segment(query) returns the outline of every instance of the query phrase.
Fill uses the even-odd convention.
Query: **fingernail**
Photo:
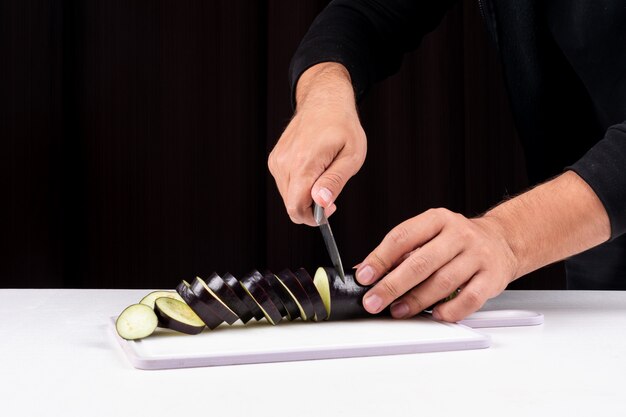
[[[353,269],[358,269],[360,267],[361,263],[357,264],[356,265],[351,268]]]
[[[409,313],[409,309],[408,305],[402,302],[400,302],[391,305],[391,313],[393,317],[398,318],[402,318],[406,317]]]
[[[437,310],[433,310],[432,313],[432,317],[436,320],[441,320],[441,317],[438,311]]]
[[[357,279],[361,284],[366,285],[370,284],[373,280],[374,276],[374,271],[372,267],[368,265],[369,266],[366,266],[362,269],[356,272],[356,275]]]
[[[332,202],[332,195],[331,191],[326,188],[322,188],[318,191],[318,195],[324,202],[326,206]]]
[[[382,299],[378,296],[374,294],[368,296],[364,299],[363,304],[366,310],[371,313],[377,313],[382,305]]]

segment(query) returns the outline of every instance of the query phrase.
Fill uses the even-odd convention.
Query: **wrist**
[[[324,62],[313,66],[306,70],[299,78],[296,88],[296,112],[305,107],[320,105],[339,105],[356,111],[356,105],[354,93],[349,72],[342,64],[331,62]]]

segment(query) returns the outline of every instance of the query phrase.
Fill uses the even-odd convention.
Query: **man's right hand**
[[[312,213],[313,200],[326,209],[326,215],[330,216],[336,209],[335,201],[348,180],[359,171],[365,160],[367,146],[366,137],[358,118],[353,89],[347,69],[340,64],[334,63],[323,63],[314,66],[303,73],[298,82],[296,93],[297,106],[295,115],[281,136],[268,158],[268,167],[274,177],[290,218],[295,223],[304,223],[312,226],[316,226]]]

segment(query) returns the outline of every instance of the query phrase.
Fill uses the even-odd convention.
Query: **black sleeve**
[[[455,0],[333,0],[315,20],[300,44],[291,62],[290,69],[290,80],[292,95],[292,103],[295,103],[295,88],[300,75],[311,66],[323,62],[337,62],[343,64],[350,73],[357,100],[361,98],[372,84],[396,72],[401,65],[403,54],[416,48],[424,35],[436,27]]]
[[[626,120],[624,123],[612,126],[607,131],[604,138],[600,141],[573,165],[566,168],[575,172],[587,182],[602,202],[607,212],[611,225],[611,240],[626,233]]]

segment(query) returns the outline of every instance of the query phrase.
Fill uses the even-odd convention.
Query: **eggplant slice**
[[[270,285],[271,289],[279,298],[285,308],[287,315],[288,320],[292,321],[300,317],[300,310],[294,298],[290,294],[285,286],[281,283],[279,279],[276,275],[269,271],[264,274],[265,281]]]
[[[254,317],[250,309],[245,304],[217,273],[212,273],[206,281],[207,285],[213,292],[233,313],[237,315],[244,324]]]
[[[160,290],[158,291],[154,291],[150,293],[141,299],[140,303],[148,306],[152,309],[154,309],[154,305],[157,298],[163,297],[167,297],[177,299],[180,301],[184,301],[180,295],[176,291],[164,290]]]
[[[306,292],[303,288],[298,279],[289,269],[283,269],[278,275],[279,281],[283,284],[298,306],[302,320],[313,320],[315,313],[315,311],[311,302]]]
[[[217,314],[217,313],[210,308],[210,306],[200,300],[191,289],[189,283],[183,280],[177,287],[177,291],[187,305],[199,316],[209,329],[213,330],[219,326],[223,321]]]
[[[282,320],[282,316],[279,310],[274,304],[263,288],[259,283],[259,281],[263,280],[263,276],[257,271],[250,271],[241,281],[242,286],[260,307],[269,323],[273,325],[277,324]]]
[[[140,303],[138,304],[134,304],[126,308],[118,317],[116,321],[116,331],[121,337],[127,340],[135,340],[147,337],[154,332],[158,325],[158,318],[154,310],[145,304]]]
[[[295,275],[298,280],[307,294],[312,305],[315,313],[314,318],[315,321],[322,321],[328,319],[328,313],[322,300],[319,292],[314,284],[313,280],[305,269],[301,268],[295,272]]]
[[[224,321],[231,325],[235,323],[239,318],[215,293],[211,290],[203,279],[199,277],[196,277],[190,286],[191,290],[200,300],[206,304]]]
[[[158,318],[161,326],[180,332],[188,334],[197,334],[201,332],[206,325],[197,314],[184,302],[170,298],[162,297],[155,300],[155,312]]]
[[[257,321],[262,319],[265,317],[263,313],[256,302],[252,298],[245,290],[240,283],[240,281],[231,274],[227,272],[223,276],[222,278],[226,284],[242,301],[251,312],[253,316]]]

